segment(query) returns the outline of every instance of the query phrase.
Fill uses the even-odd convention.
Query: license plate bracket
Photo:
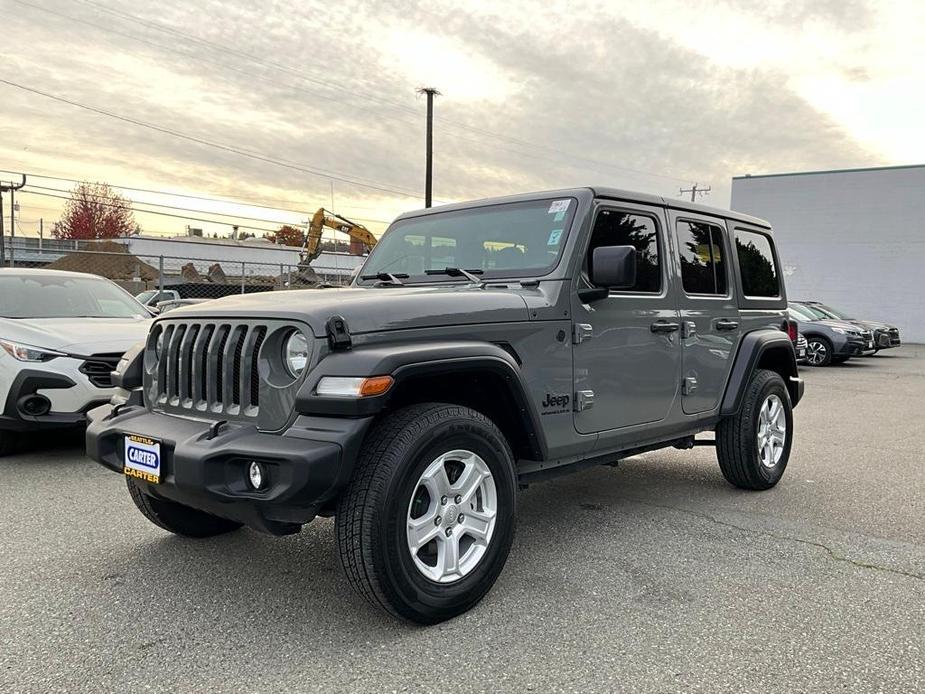
[[[161,480],[161,470],[162,458],[160,441],[145,436],[130,434],[126,434],[124,440],[123,458],[124,466],[123,470],[124,474],[153,484],[159,484]]]

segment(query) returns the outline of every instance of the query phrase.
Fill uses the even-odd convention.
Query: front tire
[[[335,523],[341,563],[350,582],[369,602],[399,617],[422,624],[438,623],[471,609],[488,592],[502,571],[513,540],[515,512],[516,480],[512,453],[502,433],[486,416],[469,408],[452,404],[430,403],[409,406],[385,417],[373,427],[362,447],[351,482],[338,504]]]
[[[833,347],[831,341],[824,337],[819,336],[808,337],[806,362],[811,366],[818,367],[828,366],[832,363],[833,351]]]
[[[750,381],[741,407],[738,413],[721,421],[716,430],[716,447],[719,464],[724,477],[734,486],[750,490],[766,490],[776,485],[781,478],[788,463],[793,437],[793,422],[791,401],[783,380],[778,373],[767,370],[757,370]]]
[[[130,477],[126,477],[127,486],[132,499],[139,511],[150,521],[159,527],[177,535],[195,538],[207,538],[230,532],[241,528],[242,524],[229,520],[171,501],[154,497],[144,492],[140,484]]]

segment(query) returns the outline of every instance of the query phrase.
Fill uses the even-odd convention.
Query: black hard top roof
[[[581,194],[590,194],[600,198],[654,205],[739,221],[768,229],[772,228],[767,221],[742,213],[673,198],[668,198],[654,194],[630,191],[602,186],[543,191],[454,203],[430,208],[411,211],[402,214],[396,219],[402,219],[489,205],[561,197],[574,197]]]

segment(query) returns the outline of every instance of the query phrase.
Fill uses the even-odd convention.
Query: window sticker
[[[569,198],[564,200],[557,200],[552,202],[548,210],[548,214],[563,212],[567,211],[569,207],[570,203]]]
[[[559,244],[563,233],[563,229],[556,229],[551,231],[547,243],[548,246],[554,246]]]
[[[564,220],[566,213],[567,212],[563,210],[556,213],[554,219],[555,222],[560,222]]]

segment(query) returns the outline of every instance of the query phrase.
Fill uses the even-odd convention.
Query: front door
[[[718,406],[726,385],[732,361],[741,333],[739,312],[731,278],[730,245],[724,220],[685,212],[672,212],[670,216],[675,231],[680,264],[681,284],[679,295],[680,316],[682,323],[682,405],[684,413],[695,414],[711,410]]]
[[[678,392],[680,363],[680,325],[671,275],[664,210],[657,207],[614,203],[598,205],[581,272],[580,286],[590,286],[589,267],[594,247],[614,245],[633,245],[636,249],[637,273],[636,284],[628,290],[611,290],[607,297],[587,304],[573,295],[573,359],[575,390],[574,421],[578,433],[591,433],[662,420],[667,416]]]

